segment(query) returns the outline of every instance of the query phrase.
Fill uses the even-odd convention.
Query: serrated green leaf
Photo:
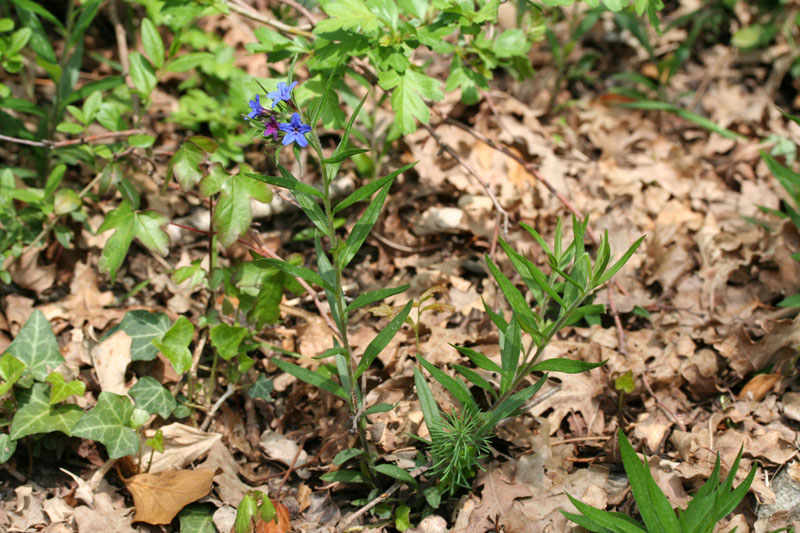
[[[137,382],[129,391],[129,395],[133,398],[137,407],[143,409],[151,414],[157,414],[163,419],[167,420],[177,404],[175,399],[170,392],[155,379],[149,376],[142,376]]]
[[[205,156],[202,149],[195,144],[190,142],[184,142],[175,153],[170,160],[168,171],[169,179],[175,178],[184,190],[189,190],[201,180],[203,176],[199,169],[199,165],[203,160]]]
[[[170,328],[171,324],[167,315],[162,313],[154,313],[143,310],[135,310],[127,312],[120,323],[109,330],[103,338],[107,338],[119,330],[124,331],[131,339],[131,361],[149,361],[155,359],[159,350],[150,342],[154,339],[158,339]]]
[[[509,58],[513,56],[524,56],[531,47],[531,43],[527,40],[525,32],[522,29],[514,28],[505,30],[496,38],[492,44],[492,50],[499,58]]]
[[[17,440],[27,435],[59,431],[69,436],[73,435],[72,430],[83,414],[83,410],[79,406],[66,404],[52,406],[49,402],[49,386],[43,383],[36,383],[29,389],[18,389],[15,393],[18,404],[18,408],[13,418],[8,436],[13,440]]]
[[[252,221],[251,198],[263,203],[269,203],[272,199],[272,192],[265,184],[247,177],[253,170],[243,164],[237,174],[229,175],[218,163],[213,165],[209,174],[200,183],[201,191],[205,195],[210,195],[219,192],[220,196],[215,206],[212,218],[213,227],[222,245],[227,248],[249,229]]]
[[[164,63],[164,47],[163,42],[156,26],[148,17],[141,20],[141,33],[142,43],[145,52],[156,69],[160,69]]]
[[[168,331],[166,331],[160,338],[151,340],[152,344],[158,348],[171,363],[176,373],[180,375],[190,368],[192,360],[188,346],[192,339],[194,332],[194,327],[186,317],[180,316]]]
[[[60,352],[56,338],[49,322],[40,310],[34,310],[17,336],[5,351],[14,356],[26,366],[37,381],[44,381],[50,372],[65,361]]]
[[[85,389],[85,384],[77,379],[66,383],[64,377],[58,372],[51,372],[45,380],[51,384],[50,401],[50,405],[54,405],[62,402],[66,399],[73,395],[83,396]]]
[[[136,432],[128,426],[133,410],[133,406],[127,397],[104,391],[99,396],[96,406],[84,415],[72,429],[73,436],[92,440],[102,443],[106,448],[110,459],[114,459],[138,453],[140,443]]]
[[[113,283],[115,280],[117,271],[122,264],[132,241],[134,237],[138,238],[143,245],[154,252],[165,255],[168,249],[169,237],[161,227],[168,222],[165,216],[153,211],[133,212],[130,200],[124,200],[118,208],[107,214],[105,220],[97,230],[99,234],[114,228],[114,233],[108,240],[102,251],[98,265],[101,272],[109,273]]]
[[[321,6],[329,18],[318,22],[313,31],[318,34],[323,34],[343,30],[357,31],[366,35],[374,34],[381,26],[381,21],[369,8],[363,0],[336,0],[321,2]]]
[[[391,100],[392,108],[395,112],[396,124],[400,132],[404,134],[413,133],[416,129],[416,119],[426,124],[429,122],[429,110],[423,98],[434,101],[440,101],[444,96],[440,89],[438,81],[412,69],[408,68],[402,75],[392,70],[380,72],[378,77],[379,85],[385,90],[392,90]]]

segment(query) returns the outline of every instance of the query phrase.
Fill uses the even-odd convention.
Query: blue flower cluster
[[[277,142],[279,132],[285,133],[281,143],[285,146],[295,143],[301,147],[305,147],[309,144],[305,134],[311,131],[311,127],[303,123],[300,115],[292,99],[291,92],[297,84],[296,80],[289,85],[283,82],[277,83],[277,90],[267,93],[267,97],[272,100],[271,108],[267,110],[260,104],[260,95],[256,95],[249,103],[251,112],[245,116],[245,120],[258,119],[264,119],[264,136],[272,136],[273,140]],[[282,101],[287,102],[288,106],[295,110],[289,122],[278,122],[277,117],[285,118],[285,115],[274,111],[275,106]]]

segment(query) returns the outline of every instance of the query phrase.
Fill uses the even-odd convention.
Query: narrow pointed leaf
[[[376,336],[367,347],[355,371],[355,378],[360,377],[369,367],[382,350],[386,347],[402,326],[406,318],[410,313],[413,303],[411,299],[406,305]]]
[[[572,374],[584,372],[603,365],[607,362],[605,361],[596,363],[565,358],[551,358],[537,363],[530,371],[548,371],[568,373]]]
[[[337,396],[343,400],[348,401],[349,397],[343,387],[329,378],[295,364],[275,358],[271,360],[282,370],[305,382],[315,386]]]
[[[379,289],[362,294],[357,297],[345,308],[345,312],[348,313],[360,308],[382,300],[389,297],[403,292],[409,288],[408,284],[393,288]]]
[[[421,354],[417,354],[417,359],[430,374],[452,394],[455,399],[465,408],[470,407],[477,409],[477,405],[469,390],[463,382],[450,376],[425,359]]]

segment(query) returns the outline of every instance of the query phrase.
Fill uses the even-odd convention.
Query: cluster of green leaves
[[[643,524],[624,514],[596,509],[567,495],[581,514],[561,512],[571,521],[590,531],[597,533],[641,533],[651,532],[712,533],[717,523],[734,510],[745,496],[757,472],[756,466],[752,469],[746,479],[734,489],[733,485],[742,454],[741,448],[723,483],[719,484],[720,458],[718,453],[711,476],[692,498],[685,510],[679,510],[677,517],[672,506],[653,478],[646,458],[641,461],[621,430],[618,433],[619,448],[623,463]]]
[[[380,87],[391,94],[391,104],[395,117],[390,138],[413,132],[417,122],[428,123],[430,117],[426,101],[438,101],[444,97],[441,82],[427,75],[426,69],[412,62],[412,55],[422,47],[451,60],[448,78],[443,86],[446,91],[460,89],[463,103],[474,104],[479,100],[480,91],[488,89],[495,69],[503,69],[520,79],[533,75],[527,53],[534,42],[542,38],[545,27],[543,7],[531,2],[520,3],[517,13],[518,28],[496,29],[500,0],[482,0],[477,3],[463,0],[415,1],[347,0],[319,2],[327,17],[317,23],[312,34],[303,33],[289,38],[267,27],[256,29],[258,43],[246,46],[252,53],[267,53],[268,60],[276,61],[299,54],[311,73],[304,92],[297,92],[301,101],[307,98],[312,105],[321,98],[323,83],[332,69],[355,58],[367,60],[375,73]],[[330,99],[323,117],[327,127],[340,125],[345,121],[336,100]],[[366,86],[368,82],[358,72],[343,70],[333,82],[342,97],[346,98],[350,91],[343,82],[345,73]],[[661,0],[635,0],[634,10],[641,15],[646,11],[654,19],[656,9],[661,9]],[[623,12],[629,2],[625,0],[604,0],[605,8]],[[543,1],[546,7],[572,5],[574,0]],[[599,6],[599,0],[592,0],[589,4]]]
[[[469,347],[454,347],[472,362],[475,368],[455,364],[451,366],[457,375],[453,377],[430,363],[421,353],[417,356],[421,366],[415,369],[415,383],[424,417],[431,434],[430,449],[434,464],[434,477],[439,479],[441,493],[454,493],[461,487],[468,487],[469,473],[474,473],[481,459],[481,443],[502,420],[516,415],[529,399],[533,397],[547,379],[547,372],[580,373],[604,364],[561,358],[540,359],[548,344],[560,329],[604,312],[604,306],[589,303],[595,291],[608,282],[625,264],[644,239],[640,237],[614,264],[610,263],[611,253],[606,232],[601,240],[593,263],[583,245],[587,222],[573,218],[572,240],[565,247],[561,220],[557,225],[552,250],[539,233],[527,225],[522,225],[545,251],[551,272],[547,274],[501,239],[500,244],[512,266],[533,298],[533,306],[487,254],[486,265],[513,312],[509,321],[484,303],[485,309],[498,330],[501,355],[500,366],[485,355]],[[456,432],[452,423],[444,427],[440,408],[434,399],[422,370],[423,368],[450,393],[461,408],[460,415],[466,419],[476,418],[480,423],[464,424]],[[466,426],[473,433],[464,453],[454,453],[453,440],[466,441],[466,437],[456,437]],[[470,390],[470,385],[482,390],[490,407],[484,411]],[[531,385],[523,386],[531,373],[545,373]],[[487,374],[499,378],[499,383],[487,379]],[[523,341],[523,331],[529,337],[528,346]]]
[[[72,396],[85,394],[85,384],[79,380],[67,381],[62,372],[64,360],[50,325],[44,315],[38,310],[33,312],[24,326],[0,359],[0,397],[4,400],[0,408],[0,427],[9,426],[8,433],[0,433],[0,463],[7,461],[16,449],[17,441],[31,435],[38,441],[56,438],[55,431],[68,436],[85,438],[103,443],[112,459],[140,453],[141,429],[152,414],[164,419],[189,417],[191,400],[180,393],[177,398],[153,377],[141,374],[125,396],[107,392],[100,392],[96,406],[87,412],[67,401]],[[179,376],[185,376],[192,363],[189,347],[195,327],[183,316],[172,325],[165,314],[136,310],[127,313],[121,322],[106,333],[104,339],[118,331],[124,331],[131,339],[131,361],[136,362],[153,361],[160,351],[168,359]],[[251,343],[247,329],[219,323],[210,329],[211,346],[226,360],[239,357],[227,378],[236,383],[256,362],[245,354],[258,346]],[[258,378],[245,385],[251,397],[269,400],[273,383],[260,373]],[[147,444],[158,448],[158,440]]]

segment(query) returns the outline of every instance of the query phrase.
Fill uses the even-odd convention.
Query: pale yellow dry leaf
[[[92,357],[95,369],[102,391],[114,393],[125,396],[130,386],[126,383],[125,374],[128,366],[131,362],[131,337],[123,331],[119,330],[92,349]]]

